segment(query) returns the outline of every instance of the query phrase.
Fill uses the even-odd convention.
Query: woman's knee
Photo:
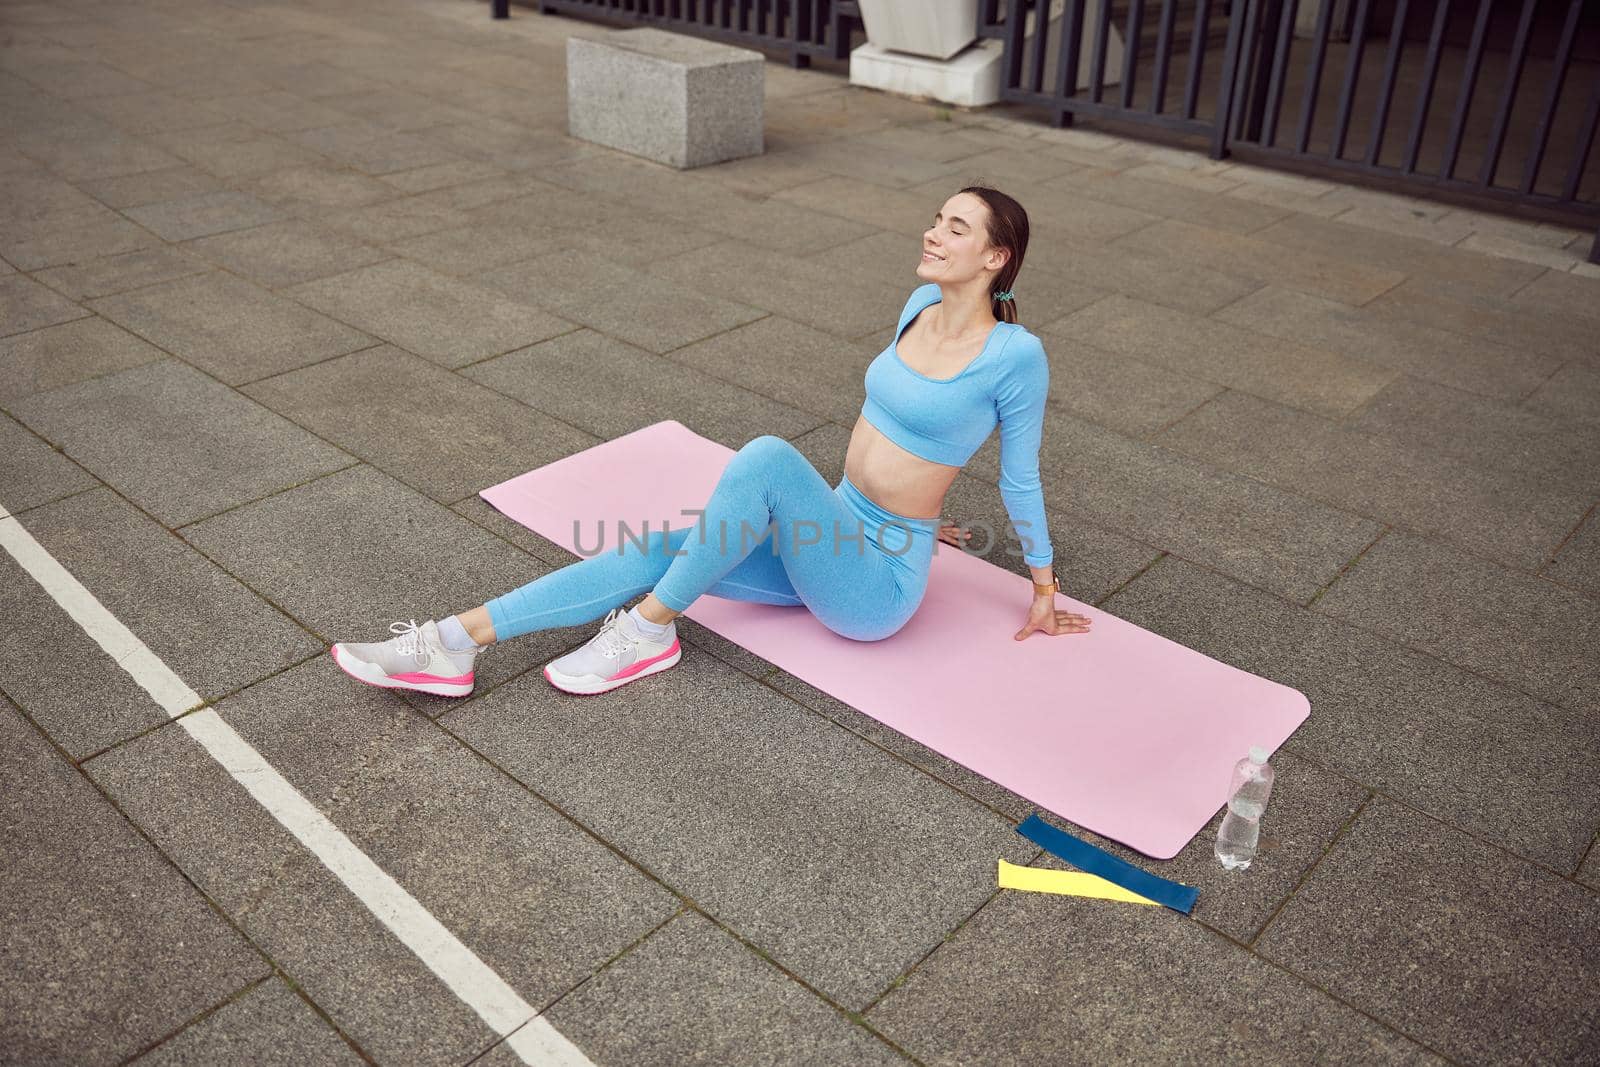
[[[765,469],[775,462],[787,462],[798,456],[803,457],[791,441],[777,435],[765,434],[751,439],[737,451],[730,461],[730,465],[761,467]]]

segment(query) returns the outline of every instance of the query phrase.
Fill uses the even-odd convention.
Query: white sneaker
[[[681,659],[681,649],[673,621],[659,638],[651,638],[641,633],[626,610],[618,606],[607,615],[598,634],[583,646],[549,663],[544,669],[544,676],[555,687],[569,693],[587,695],[607,692],[642,677],[669,669]]]
[[[376,686],[409,689],[442,696],[465,696],[471,693],[474,683],[473,665],[480,648],[459,652],[444,648],[435,621],[430,619],[420,626],[413,619],[409,622],[394,622],[389,628],[400,636],[376,643],[334,643],[329,652],[341,668],[357,680]]]

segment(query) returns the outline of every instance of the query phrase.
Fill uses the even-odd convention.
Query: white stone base
[[[999,100],[1002,42],[996,39],[984,39],[946,60],[941,60],[889,51],[868,42],[850,52],[849,83],[914,97],[924,97],[955,105],[977,107],[993,104]]]

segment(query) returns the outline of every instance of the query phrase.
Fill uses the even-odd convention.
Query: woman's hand
[[[944,542],[961,548],[972,536],[971,531],[954,524],[945,524],[940,526],[938,534],[938,539]]]
[[[1052,635],[1088,632],[1091,620],[1086,616],[1055,608],[1054,594],[1047,598],[1036,597],[1032,600],[1025,625],[1014,636],[1014,640],[1023,640],[1036,631]]]

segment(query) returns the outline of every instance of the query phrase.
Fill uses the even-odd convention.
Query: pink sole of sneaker
[[[377,687],[412,690],[440,696],[462,697],[470,694],[474,688],[470,673],[466,676],[468,680],[462,683],[440,679],[426,680],[434,676],[423,676],[417,680],[399,679],[386,675],[377,666],[357,660],[353,657],[347,659],[340,656],[337,643],[330,647],[330,655],[343,671],[360,682]]]
[[[638,679],[669,669],[681,659],[681,646],[676,640],[668,651],[638,670],[623,676],[592,683],[565,676],[559,681],[552,675],[551,666],[547,664],[543,669],[543,675],[550,684],[559,690],[572,695],[597,695],[611,691]]]

